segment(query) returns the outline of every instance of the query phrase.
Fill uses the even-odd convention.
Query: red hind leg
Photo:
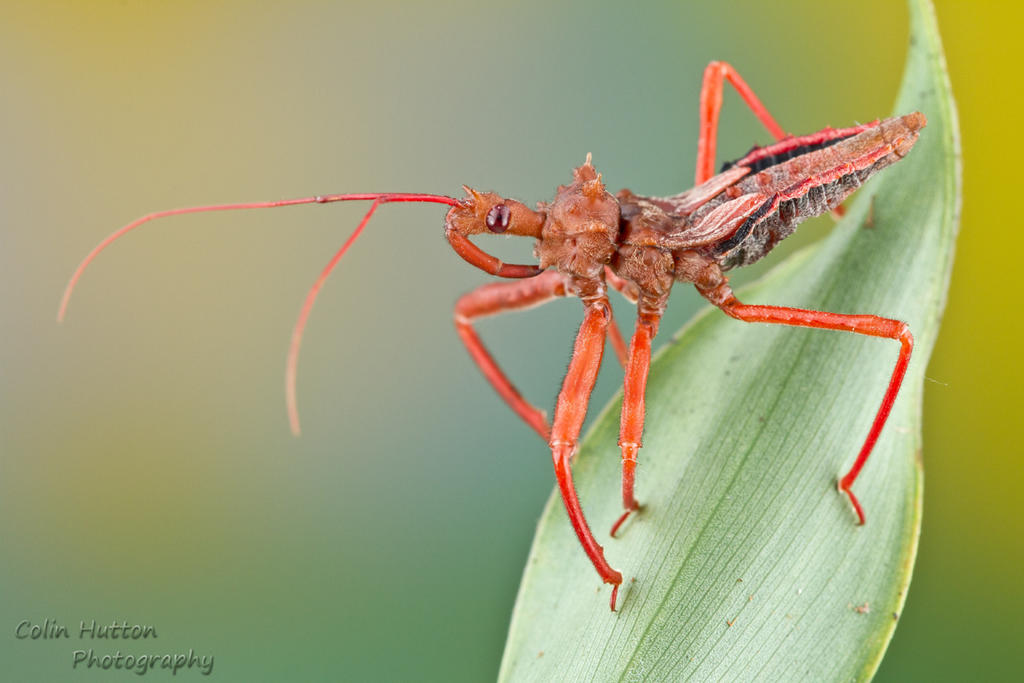
[[[698,143],[696,174],[696,184],[700,184],[713,176],[717,141],[717,131],[722,101],[723,85],[726,80],[734,86],[738,93],[777,141],[787,137],[785,133],[750,88],[730,64],[723,62],[713,61],[705,69],[700,99],[700,129]]]
[[[456,304],[455,313],[455,326],[470,355],[496,391],[515,412],[547,442],[551,429],[543,412],[528,402],[510,381],[487,350],[473,328],[473,320],[480,317],[529,308],[566,295],[566,290],[563,276],[556,271],[549,271],[530,279],[486,284],[462,296]]]
[[[619,444],[622,455],[622,497],[625,511],[615,523],[610,532],[612,537],[633,511],[641,509],[634,495],[634,483],[638,452],[641,445],[645,411],[645,392],[651,356],[651,347],[652,341],[657,332],[660,320],[660,314],[640,311],[635,331],[631,342],[624,383],[624,397],[621,415]]]
[[[596,541],[583,513],[572,479],[571,459],[577,449],[577,440],[588,408],[589,398],[599,371],[607,328],[611,317],[611,311],[607,296],[585,299],[585,315],[577,336],[572,357],[556,405],[555,416],[549,443],[551,448],[554,467],[560,492],[572,525],[585,552],[603,581],[613,585],[611,607],[614,611],[618,588],[622,581],[622,575],[607,563],[602,548]]]
[[[913,344],[913,339],[907,325],[900,321],[872,315],[854,315],[772,306],[747,305],[739,302],[725,283],[711,291],[700,291],[704,296],[730,316],[748,322],[760,322],[846,331],[871,336],[889,338],[900,342],[901,348],[887,388],[867,436],[852,467],[837,483],[837,488],[848,496],[857,515],[859,524],[863,524],[865,520],[863,508],[851,488],[872,451],[894,403],[910,360]]]

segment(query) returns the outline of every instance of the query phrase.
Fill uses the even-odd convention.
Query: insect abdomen
[[[742,192],[760,192],[769,196],[730,237],[717,245],[713,251],[723,269],[750,264],[765,256],[777,243],[792,233],[799,222],[834,209],[873,174],[893,163],[905,155],[917,140],[919,129],[926,123],[923,115],[915,113],[905,116],[888,119],[878,124],[866,124],[859,133],[846,138],[839,135],[851,131],[829,131],[832,139],[820,141],[814,151],[772,166],[741,181],[736,188]],[[759,164],[758,153],[765,161],[776,154],[762,154],[788,143],[784,142],[749,154],[744,159]],[[793,152],[804,145],[794,145],[795,138],[788,141]]]
[[[834,209],[850,194],[860,187],[869,176],[893,162],[880,160],[871,166],[841,176],[833,181],[809,187],[801,195],[784,200],[780,194],[769,199],[750,216],[732,237],[718,245],[715,249],[720,265],[726,269],[750,264],[767,255],[776,244],[793,233],[798,223],[808,218],[813,217]]]

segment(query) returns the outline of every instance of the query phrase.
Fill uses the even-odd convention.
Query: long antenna
[[[63,293],[57,315],[57,323],[63,322],[72,293],[86,268],[101,252],[125,234],[146,223],[162,218],[185,214],[239,210],[273,208],[309,204],[322,204],[345,201],[372,201],[370,208],[352,233],[323,269],[307,294],[292,333],[286,364],[286,402],[291,431],[298,437],[300,430],[295,389],[298,359],[304,328],[321,287],[343,256],[363,231],[375,211],[381,204],[396,202],[421,202],[445,204],[456,207],[458,200],[447,196],[417,193],[365,193],[361,194],[339,194],[260,202],[225,204],[190,207],[160,211],[145,215],[113,232],[92,249],[75,270]]]

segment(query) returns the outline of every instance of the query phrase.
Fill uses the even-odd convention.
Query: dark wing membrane
[[[776,194],[763,202],[743,223],[731,237],[715,245],[714,250],[715,254],[724,254],[730,252],[746,240],[750,235],[754,227],[767,219],[780,204],[780,196]]]
[[[826,128],[810,135],[787,138],[771,145],[761,147],[756,145],[743,157],[737,160],[723,163],[720,173],[736,166],[747,167],[751,173],[755,173],[793,158],[831,146],[880,124],[879,119],[870,123],[842,129]]]

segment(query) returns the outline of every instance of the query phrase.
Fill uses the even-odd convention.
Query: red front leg
[[[718,122],[722,103],[723,86],[725,81],[731,83],[743,99],[776,140],[781,140],[787,136],[754,93],[732,66],[725,62],[713,61],[705,68],[700,100],[700,130],[698,142],[696,177],[695,184],[700,184],[713,176],[716,151]]]
[[[545,440],[549,440],[550,428],[544,413],[526,400],[501,369],[475,331],[473,324],[477,318],[531,308],[566,295],[564,279],[557,271],[549,271],[533,278],[509,282],[488,283],[462,296],[457,303],[454,316],[456,329],[472,358],[493,388],[512,409],[521,418]],[[608,337],[622,364],[626,364],[626,346],[613,318],[608,326]]]
[[[857,515],[859,524],[864,524],[865,518],[863,508],[851,488],[858,475],[869,457],[894,403],[909,363],[913,346],[913,338],[907,325],[900,321],[872,315],[854,315],[772,306],[750,305],[739,303],[726,283],[711,290],[699,290],[706,298],[732,317],[749,322],[760,322],[853,332],[864,335],[888,338],[899,341],[901,345],[900,352],[885,393],[867,436],[852,467],[837,483],[837,488],[848,496]]]
[[[551,433],[550,444],[556,477],[563,501],[573,527],[586,553],[603,581],[613,585],[610,608],[615,609],[618,588],[622,581],[622,575],[607,563],[602,548],[595,539],[582,511],[572,479],[571,459],[577,449],[577,441],[587,410],[590,396],[600,367],[607,328],[611,319],[611,309],[606,295],[584,300],[585,315],[577,336],[572,357],[556,405],[554,422]]]
[[[564,277],[556,271],[549,271],[530,279],[486,284],[462,296],[457,303],[454,316],[456,329],[471,357],[497,392],[516,413],[547,442],[551,430],[544,413],[526,400],[503,372],[486,348],[473,328],[473,321],[480,317],[529,308],[566,295]]]

